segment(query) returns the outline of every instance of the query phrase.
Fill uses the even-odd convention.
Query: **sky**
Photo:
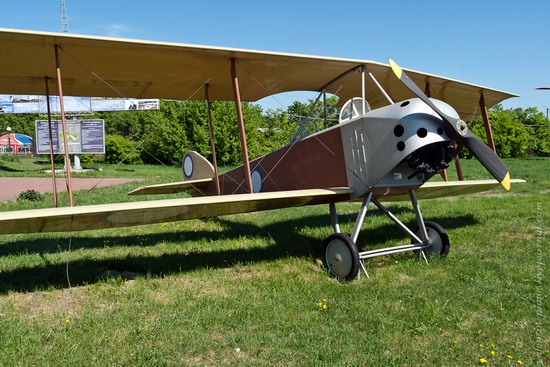
[[[393,58],[403,67],[459,80],[521,95],[503,103],[505,108],[535,107],[544,112],[550,107],[550,91],[537,91],[536,87],[550,87],[550,0],[463,0],[459,1],[431,0],[355,1],[315,0],[242,1],[132,0],[65,0],[70,33],[130,38],[328,56],[369,60],[387,63],[389,58]],[[62,30],[60,0],[21,0],[3,2],[0,27],[58,32]],[[266,107],[280,107],[269,100],[264,102]]]

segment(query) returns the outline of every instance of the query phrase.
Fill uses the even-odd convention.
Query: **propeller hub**
[[[466,124],[463,120],[459,119],[456,122],[456,130],[461,136],[465,136],[467,134],[468,130],[468,128]]]

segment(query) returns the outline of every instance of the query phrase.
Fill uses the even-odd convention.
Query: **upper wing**
[[[389,65],[365,60],[336,58],[206,46],[57,33],[0,29],[0,43],[2,47],[2,56],[0,60],[0,93],[17,94],[45,94],[45,77],[56,79],[54,48],[59,45],[61,52],[61,69],[64,88],[74,96],[193,99],[203,99],[203,93],[196,93],[207,82],[218,100],[233,100],[230,59],[236,59],[239,70],[239,82],[242,101],[254,101],[273,94],[290,91],[318,91],[336,77],[354,68],[365,65],[394,100],[403,100],[414,96],[393,76]],[[482,92],[487,108],[516,95],[509,93],[425,73],[407,70],[410,77],[420,86],[429,83],[431,95],[452,105],[465,118],[471,118],[479,109],[479,99]],[[343,81],[329,85],[325,91],[337,95],[342,103],[360,94],[357,86],[361,84],[361,73],[355,71]],[[367,88],[366,97],[373,109],[388,104],[375,88]]]
[[[430,199],[460,195],[477,193],[489,190],[500,186],[500,183],[496,180],[467,180],[463,181],[433,182],[427,182],[416,190],[417,199]],[[407,201],[411,198],[407,195],[395,195],[393,196],[380,196],[376,198],[382,201]],[[527,181],[520,179],[512,179],[510,183],[523,183]]]
[[[315,189],[262,193],[216,196],[111,204],[5,212],[0,212],[0,234],[76,231],[117,227],[122,227],[218,216],[224,215],[290,207],[328,203],[349,200],[352,192],[349,188],[338,188],[334,189]]]

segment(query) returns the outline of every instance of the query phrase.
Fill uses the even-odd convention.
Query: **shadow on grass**
[[[21,170],[5,166],[1,165],[0,166],[0,171],[9,172],[23,172],[25,171]]]
[[[206,238],[215,241],[234,238],[241,236],[254,237],[272,237],[280,243],[287,241],[292,243],[298,235],[295,229],[307,227],[312,228],[327,228],[327,237],[330,232],[330,220],[328,215],[311,215],[298,218],[276,222],[266,226],[256,225],[239,221],[232,221],[225,217],[206,219],[202,220],[221,224],[226,229],[222,232],[198,231],[189,226],[189,231],[174,230],[167,227],[165,232],[159,233],[146,233],[138,235],[132,234],[132,228],[128,228],[128,235],[123,235],[92,237],[82,232],[73,232],[71,250],[86,249],[102,249],[112,247],[128,247],[133,246],[152,247],[164,242],[196,242]],[[0,257],[9,256],[40,254],[54,254],[67,249],[69,234],[65,237],[38,238],[15,241],[5,244],[0,244]],[[390,230],[386,228],[374,232],[369,224],[369,218],[384,215],[377,209],[372,209],[368,213],[358,242],[362,243],[366,242],[375,243],[389,239],[403,238],[402,232]],[[354,222],[357,216],[353,214],[338,215],[340,223]],[[395,215],[411,210],[399,207],[391,209]],[[415,223],[408,223],[409,227],[414,227]],[[394,227],[390,223],[387,227]],[[319,242],[315,238],[311,241]],[[372,236],[377,233],[381,235]],[[282,235],[286,237],[283,241]]]
[[[325,228],[328,236],[331,232],[327,215],[316,215],[278,222],[265,226],[233,221],[225,218],[211,219],[223,226],[224,230],[220,232],[197,231],[160,233],[93,238],[82,236],[72,237],[72,250],[83,249],[105,248],[107,243],[114,247],[123,246],[155,246],[165,242],[196,242],[207,238],[213,241],[219,241],[238,238],[242,236],[249,238],[271,238],[274,242],[273,246],[241,249],[227,249],[216,251],[198,252],[145,256],[129,256],[122,259],[107,259],[103,260],[85,259],[68,262],[72,286],[84,285],[98,282],[109,273],[114,274],[128,272],[158,277],[162,277],[168,274],[187,272],[207,268],[227,268],[236,264],[272,261],[287,257],[308,257],[317,258],[322,256],[322,241],[300,233],[300,228]],[[44,254],[61,252],[67,247],[67,238],[53,239],[35,239],[28,241],[17,241],[0,246],[0,256],[11,256],[19,254],[40,254],[44,261],[42,265],[0,272],[0,293],[5,294],[12,291],[31,291],[48,288],[67,288],[66,271],[66,264],[50,264]],[[391,240],[402,240],[406,237],[402,231],[396,230],[396,226],[390,223],[371,228],[367,219],[357,243],[373,246]],[[477,220],[472,216],[467,215],[456,217],[442,217],[436,219],[443,227],[449,229],[477,224]],[[352,221],[356,218],[352,215],[342,215],[341,221]],[[410,227],[414,227],[414,223],[407,223]]]

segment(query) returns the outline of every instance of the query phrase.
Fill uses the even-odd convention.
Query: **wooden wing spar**
[[[414,96],[393,75],[389,65],[366,60],[304,55],[185,44],[44,32],[0,29],[0,43],[2,47],[2,56],[0,60],[0,94],[33,94],[44,95],[44,77],[56,79],[55,48],[59,46],[65,94],[76,96],[191,99],[203,99],[203,93],[196,93],[208,82],[214,100],[233,100],[230,60],[235,59],[239,70],[239,81],[242,101],[256,101],[269,95],[290,91],[320,91],[326,86],[326,92],[336,94],[342,103],[357,95],[357,86],[361,84],[361,76],[359,72],[362,65],[378,80],[384,90],[397,102]],[[482,94],[486,106],[490,107],[508,98],[517,96],[514,94],[417,71],[407,70],[408,75],[419,85],[429,85],[431,96],[446,101],[466,120],[479,112],[479,101]],[[366,98],[374,109],[388,103],[376,88],[367,88]],[[330,84],[336,77],[346,73],[350,74],[335,83]]]

